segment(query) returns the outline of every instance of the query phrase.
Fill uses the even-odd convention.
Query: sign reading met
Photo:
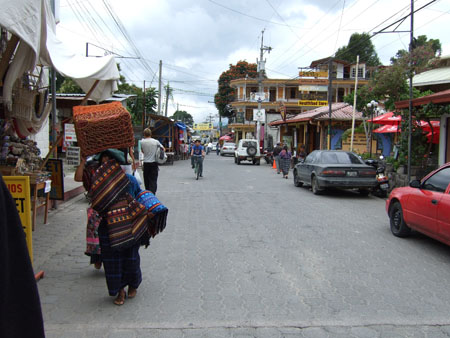
[[[26,237],[26,241],[31,261],[33,261],[32,238],[31,215],[30,178],[27,176],[2,176],[15,202]]]

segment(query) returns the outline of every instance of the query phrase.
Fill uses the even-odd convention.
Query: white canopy
[[[33,70],[38,62],[44,65],[53,67],[64,76],[73,78],[82,89],[87,93],[96,81],[100,81],[89,97],[97,101],[103,100],[111,96],[113,92],[117,90],[117,81],[120,77],[114,57],[108,56],[97,58],[91,58],[76,55],[72,52],[56,37],[55,22],[48,0],[0,0],[0,25],[21,39],[6,75],[3,90],[3,98],[6,104],[11,105],[12,87],[15,81],[25,72]]]

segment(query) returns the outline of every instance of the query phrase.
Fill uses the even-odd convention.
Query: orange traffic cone
[[[273,161],[273,167],[272,168],[276,170],[277,168],[275,158]]]

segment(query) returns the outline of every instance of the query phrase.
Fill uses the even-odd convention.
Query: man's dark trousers
[[[158,164],[155,162],[144,162],[143,174],[144,178],[145,189],[150,191],[154,194],[156,194],[157,189],[158,169],[159,171]]]

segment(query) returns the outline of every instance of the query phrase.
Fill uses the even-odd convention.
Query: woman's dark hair
[[[289,146],[285,145],[283,146],[283,150],[288,151],[288,147]]]

